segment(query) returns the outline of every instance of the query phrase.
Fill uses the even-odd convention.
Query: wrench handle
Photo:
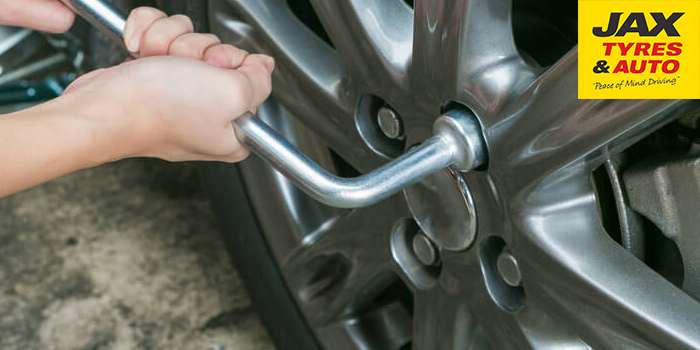
[[[126,49],[123,36],[126,23],[126,17],[113,7],[104,1],[100,0],[60,0],[65,4],[86,20],[104,34],[108,36],[115,42],[119,44],[122,48]],[[131,53],[133,57],[136,54]]]

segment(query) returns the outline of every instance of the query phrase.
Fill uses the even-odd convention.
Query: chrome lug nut
[[[497,269],[503,280],[509,285],[513,287],[517,287],[522,285],[523,280],[519,265],[516,258],[514,257],[508,249],[504,249],[499,255],[497,259]]]
[[[402,120],[396,112],[388,106],[384,105],[378,110],[377,115],[377,121],[380,128],[382,132],[387,138],[394,139],[401,139],[404,137],[403,124]]]
[[[429,238],[422,233],[418,233],[413,237],[412,241],[412,245],[413,251],[415,255],[420,262],[425,265],[435,265],[439,260],[438,250]]]

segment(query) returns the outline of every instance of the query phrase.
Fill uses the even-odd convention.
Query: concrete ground
[[[190,164],[174,164],[153,160],[136,159],[119,162],[76,173],[46,184],[0,200],[0,350],[43,350],[192,349],[237,350],[274,348],[254,311],[219,237],[218,228],[194,166]]]

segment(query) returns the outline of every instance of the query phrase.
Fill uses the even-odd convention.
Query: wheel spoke
[[[521,59],[514,43],[511,21],[511,0],[416,0],[414,12],[414,34],[412,68],[412,83],[418,92],[423,88],[437,94],[436,98],[442,101],[453,99],[462,99],[473,104],[472,98],[491,105],[504,94],[512,90],[513,86],[522,78],[521,74],[530,71]]]
[[[209,2],[213,32],[219,35],[224,42],[233,44],[253,52],[265,52],[276,58],[276,67],[273,77],[273,95],[298,118],[327,144],[357,168],[362,168],[369,153],[356,130],[353,115],[357,98],[354,87],[348,79],[342,61],[336,52],[296,19],[284,2],[263,2],[255,0],[219,0]]]
[[[376,310],[348,319],[333,323],[318,330],[317,335],[321,343],[328,349],[401,349],[411,341],[410,313],[402,305],[395,303],[379,306]]]
[[[277,258],[286,256],[294,249],[308,236],[321,229],[330,222],[346,214],[347,210],[328,207],[314,200],[303,192],[277,171],[258,157],[250,157],[241,165],[241,172],[248,186],[257,190],[252,202],[258,214],[259,223],[264,232],[275,232],[270,239],[270,249]],[[327,147],[318,141],[311,132],[289,114],[275,99],[271,98],[258,108],[258,114],[260,118],[312,159],[326,169],[334,169],[333,159]],[[257,200],[261,194],[266,200]]]
[[[539,350],[556,350],[560,349],[575,350],[590,350],[591,348],[578,337],[572,330],[568,328],[566,320],[556,320],[548,316],[539,306],[534,303],[530,303],[525,305],[519,312],[514,315],[519,327],[517,334],[522,336],[519,348],[529,348]],[[495,334],[497,341],[508,342],[500,339],[505,338],[501,334]],[[513,345],[501,348],[509,348]],[[495,326],[490,329],[497,328]],[[490,339],[494,339],[493,335]]]
[[[538,79],[536,83],[512,106],[506,109],[512,112],[512,116],[486,130],[487,139],[494,140],[491,144],[490,164],[494,170],[502,169],[509,173],[518,173],[517,177],[502,177],[513,182],[515,186],[527,186],[538,182],[559,169],[577,160],[585,159],[589,170],[603,163],[602,151],[613,153],[631,144],[643,136],[659,128],[690,105],[681,100],[586,100],[577,98],[577,49],[573,49]]]
[[[451,297],[441,287],[428,291],[420,291],[415,294],[414,307],[413,349],[433,349],[437,350],[460,349],[477,349],[482,350],[491,348],[486,342],[486,338],[483,333],[484,331],[467,305],[467,300],[461,300]]]
[[[389,239],[392,228],[399,217],[406,215],[407,209],[399,200],[390,199],[372,207],[356,210],[335,222],[328,228],[306,239],[301,246],[280,264],[283,272],[288,277],[289,288],[295,293],[302,304],[307,317],[312,325],[325,325],[334,320],[345,318],[367,304],[380,292],[397,278],[392,272],[393,262],[391,256]]]
[[[442,339],[448,334],[452,334],[454,347],[460,349],[563,349],[561,348],[588,350],[588,346],[568,327],[566,322],[560,322],[547,315],[537,304],[527,301],[517,310],[508,311],[500,306],[493,298],[494,284],[484,281],[484,276],[480,272],[485,266],[466,264],[453,261],[448,257],[445,261],[448,265],[443,267],[439,283],[436,288],[441,290],[419,291],[416,303],[416,309],[420,308],[422,303],[442,303],[442,306],[432,306],[441,310],[457,310],[460,305],[468,307],[469,315],[460,310],[455,321],[445,320],[446,324],[454,324],[454,328],[445,330],[443,335],[434,334],[443,330],[429,329],[428,337]],[[426,321],[417,316],[414,321],[429,325],[438,322],[433,320]],[[491,285],[490,291],[486,286]],[[506,296],[500,295],[500,299]],[[490,346],[486,346],[486,341]]]
[[[700,347],[700,304],[654,272],[608,237],[598,220],[595,199],[583,174],[575,179],[568,179],[565,190],[560,186],[544,187],[531,195],[531,207],[515,215],[525,219],[518,226],[524,228],[517,245],[523,266],[525,292],[529,300],[538,304],[554,317],[567,321],[572,329],[593,348],[600,349],[638,348],[651,349],[683,349]],[[563,203],[554,200],[570,193],[572,199]],[[545,198],[552,199],[552,205],[536,205]],[[580,191],[578,195],[571,187],[577,187]]]
[[[442,289],[439,288],[431,293],[420,293],[416,296],[414,312],[413,349],[433,349],[437,350],[458,349],[457,344],[454,344],[455,324],[458,323],[457,319],[462,318],[466,319],[467,329],[467,333],[471,329],[476,329],[475,321],[473,323],[473,318],[464,305],[455,304],[455,301],[446,296]],[[468,348],[466,345],[460,348]]]
[[[311,0],[312,4],[332,41],[334,46],[340,53],[348,68],[364,87],[383,90],[372,93],[384,95],[397,86],[401,86],[405,77],[405,73],[411,54],[411,38],[412,26],[411,11],[409,7],[401,1],[347,0],[340,1],[334,0]]]

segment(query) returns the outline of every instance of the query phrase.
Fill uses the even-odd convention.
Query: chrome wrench
[[[435,135],[389,163],[366,174],[353,178],[342,178],[328,172],[302,153],[275,131],[251,113],[244,114],[232,122],[238,140],[271,165],[314,199],[331,206],[346,208],[357,208],[371,205],[389,197],[429,175],[449,166],[461,171],[469,171],[485,163],[486,159],[486,149],[479,123],[473,115],[457,110],[448,112],[437,118],[433,128]],[[123,35],[126,18],[103,0],[61,0],[99,30],[118,42],[123,46]]]

